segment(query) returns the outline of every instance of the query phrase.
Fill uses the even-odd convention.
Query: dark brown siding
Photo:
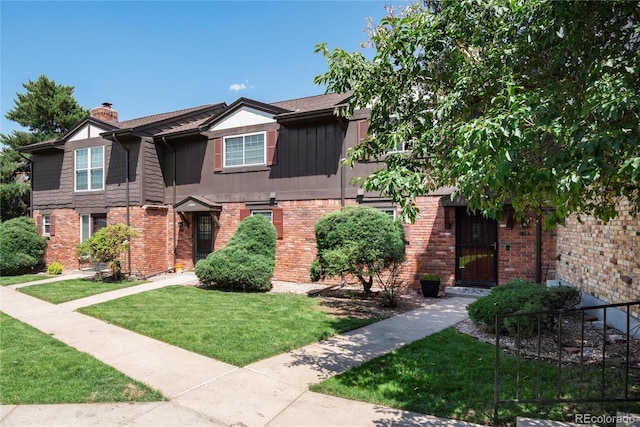
[[[145,204],[164,203],[164,183],[162,171],[159,158],[156,149],[156,145],[148,141],[142,143],[145,161],[144,176],[144,195],[143,199]]]

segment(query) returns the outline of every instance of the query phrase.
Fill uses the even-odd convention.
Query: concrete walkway
[[[0,406],[0,425],[5,426],[139,426],[187,426],[214,425],[239,426],[364,426],[371,425],[416,426],[461,426],[470,424],[309,392],[308,386],[378,356],[448,327],[466,318],[465,306],[473,300],[459,297],[441,299],[435,304],[382,321],[357,330],[240,368],[184,350],[75,312],[77,308],[168,285],[192,283],[194,275],[182,274],[166,279],[102,294],[55,306],[6,287],[0,287],[0,310],[113,367],[133,378],[161,391],[169,401],[130,404],[12,405]]]

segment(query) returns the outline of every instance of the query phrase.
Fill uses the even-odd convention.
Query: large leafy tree
[[[0,144],[5,145],[0,152],[0,220],[4,221],[10,218],[25,215],[28,210],[29,196],[28,169],[24,168],[25,159],[20,157],[16,150],[28,144],[58,137],[66,132],[90,112],[80,106],[73,96],[74,87],[59,85],[42,74],[35,82],[30,80],[22,86],[27,90],[23,94],[18,93],[14,103],[14,108],[5,113],[6,118],[19,124],[28,130],[13,131],[10,135],[0,134]]]
[[[350,53],[321,44],[316,49],[326,57],[329,71],[315,78],[317,84],[326,84],[328,91],[354,91],[345,116],[358,107],[371,107],[370,137],[348,152],[346,162],[352,165],[362,159],[385,159],[386,167],[363,180],[365,189],[382,191],[401,204],[409,219],[417,214],[413,198],[441,186],[455,186],[471,208],[498,218],[505,203],[511,203],[518,214],[555,207],[549,223],[561,222],[569,213],[590,214],[607,221],[616,216],[616,202],[627,197],[636,213],[640,205],[640,174],[639,111],[640,9],[637,2],[610,1],[604,2],[525,0],[429,0],[388,15],[369,30],[370,44],[376,51],[371,60],[359,52]],[[399,142],[407,142],[411,153],[386,155]]]

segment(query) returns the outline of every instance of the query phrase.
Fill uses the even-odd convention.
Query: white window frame
[[[80,214],[80,241],[81,243],[90,238],[93,233],[93,223],[95,216],[99,216],[105,218],[105,222],[106,220],[106,215],[104,214]],[[87,236],[83,236],[83,218],[88,218],[88,223],[89,227]]]
[[[104,190],[105,178],[105,150],[104,146],[97,146],[95,147],[91,147],[81,148],[74,150],[74,191],[79,192],[100,191]],[[102,169],[102,179],[100,188],[91,188],[92,181],[91,180],[91,174],[92,170],[97,170]],[[98,148],[102,150],[102,163],[100,167],[92,167],[91,154],[93,150]],[[87,167],[80,169],[77,166],[77,152],[87,150]],[[77,174],[80,171],[87,171],[87,189],[78,189]]]
[[[256,132],[241,134],[231,135],[223,137],[223,167],[226,168],[240,167],[253,166],[265,166],[267,157],[267,134],[266,130],[261,132]],[[253,136],[256,135],[262,135],[263,139],[263,161],[260,163],[251,163],[249,164],[245,163],[245,149],[246,145],[245,138],[248,136]],[[242,164],[236,165],[227,165],[227,148],[226,143],[227,139],[236,138],[240,138],[241,136],[243,139],[243,157]]]
[[[380,208],[377,208],[381,211],[392,216],[392,217],[394,221],[397,220],[398,215],[397,208],[393,207],[384,207]]]
[[[43,214],[42,217],[42,232],[44,236],[50,236],[51,215],[49,214]]]
[[[273,224],[273,211],[269,209],[254,209],[256,210],[251,210],[251,216],[256,215],[261,215],[267,217],[272,224]]]

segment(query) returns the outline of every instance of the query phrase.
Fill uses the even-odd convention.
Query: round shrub
[[[567,286],[549,288],[545,286],[518,279],[514,279],[505,284],[493,288],[490,294],[471,303],[467,308],[470,317],[474,324],[484,327],[492,332],[496,330],[495,315],[515,314],[549,310],[568,309],[576,305],[580,300],[580,295],[577,290]],[[521,335],[526,336],[536,333],[538,321],[536,316],[521,316],[519,320],[516,316],[503,319],[499,327],[501,332],[506,332],[512,334],[516,333],[519,327]],[[541,323],[544,328],[550,323],[543,318]]]
[[[48,266],[47,270],[48,274],[53,275],[59,275],[61,274],[63,270],[63,266],[61,263],[57,262],[53,262]]]
[[[276,231],[269,220],[262,216],[255,215],[248,217],[242,221],[236,232],[229,241],[226,247],[212,253],[205,259],[198,262],[195,267],[195,272],[200,281],[218,289],[249,292],[254,291],[267,291],[271,289],[271,280],[275,266]]]
[[[0,273],[3,275],[13,275],[22,274],[32,269],[36,266],[41,263],[46,246],[47,239],[39,235],[38,230],[34,222],[31,218],[21,217],[9,220],[0,224]]]

